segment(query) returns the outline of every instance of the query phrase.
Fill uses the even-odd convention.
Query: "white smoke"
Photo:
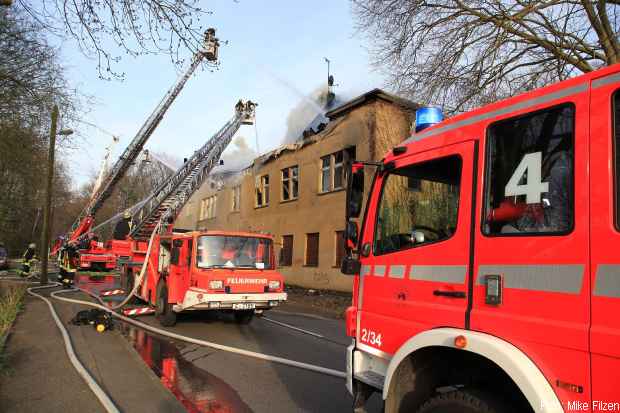
[[[169,153],[157,151],[150,151],[151,155],[158,161],[165,165],[167,167],[174,171],[178,170],[183,164],[183,160],[177,156],[173,155]]]
[[[327,102],[327,87],[323,84],[314,90],[309,96],[303,98],[289,113],[286,120],[287,130],[283,140],[284,144],[296,142],[301,139],[303,133],[318,116],[324,117],[326,110],[324,109]],[[326,117],[322,121],[327,122]]]
[[[243,136],[238,136],[233,140],[232,144],[223,154],[221,158],[225,164],[217,166],[213,169],[213,173],[232,172],[237,172],[242,170],[249,166],[258,155],[254,149],[249,146],[246,140]]]

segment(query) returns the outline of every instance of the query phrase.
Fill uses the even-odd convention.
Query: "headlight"
[[[280,281],[274,280],[270,281],[269,280],[268,287],[271,290],[275,290],[280,288]]]
[[[209,288],[214,290],[223,289],[223,281],[221,280],[213,280],[209,282]]]

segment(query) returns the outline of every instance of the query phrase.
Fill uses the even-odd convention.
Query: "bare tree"
[[[5,120],[12,119],[31,127],[45,126],[49,120],[49,112],[54,102],[60,105],[63,115],[68,116],[73,114],[77,100],[75,93],[70,89],[64,75],[63,69],[57,62],[57,50],[50,46],[44,37],[42,28],[27,15],[19,12],[15,13],[8,13],[4,10],[0,9],[0,77],[0,117]]]
[[[391,85],[399,91],[421,102],[440,104],[451,112],[460,111],[541,86],[620,61],[620,0],[557,0],[352,0],[359,30],[369,36],[375,64],[387,72]]]
[[[188,49],[193,52],[199,49],[203,30],[200,21],[206,12],[197,7],[197,0],[48,0],[44,2],[37,0],[17,0],[13,7],[24,10],[51,33],[61,36],[68,35],[76,42],[84,55],[96,59],[100,77],[108,79],[112,77],[122,78],[123,74],[116,71],[112,66],[122,58],[116,49],[132,56],[156,53],[164,53],[169,55],[175,64],[182,64],[178,51]]]
[[[75,94],[68,87],[62,67],[56,63],[57,50],[47,43],[41,27],[24,12],[14,11],[8,14],[6,9],[0,7],[0,95],[0,240],[8,246],[12,255],[22,251],[25,245],[38,239],[41,228],[41,214],[44,195],[50,114],[50,110],[55,102],[61,107],[65,119],[75,114],[76,102]],[[70,181],[60,160],[56,166],[58,172],[55,176],[54,185],[55,191],[65,194],[70,191]]]

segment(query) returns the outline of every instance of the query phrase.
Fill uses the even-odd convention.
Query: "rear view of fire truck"
[[[275,270],[273,254],[273,239],[265,235],[218,231],[194,232],[175,232],[173,228],[175,220],[183,207],[194,193],[205,181],[209,173],[219,162],[221,155],[241,125],[253,125],[256,105],[250,101],[238,101],[232,118],[174,174],[169,177],[133,214],[133,226],[128,237],[133,243],[132,261],[123,266],[121,277],[124,288],[132,291],[143,300],[155,306],[159,320],[164,326],[174,325],[177,312],[189,310],[233,310],[238,321],[244,323],[250,322],[255,310],[268,309],[286,299],[282,278]]]
[[[374,391],[382,392],[386,412],[450,413],[620,411],[620,255],[620,208],[618,198],[620,186],[620,65],[615,65],[441,121],[435,108],[419,110],[415,133],[376,164],[357,162],[350,165],[346,208],[348,255],[342,263],[342,273],[354,275],[353,305],[346,312],[346,332],[354,340],[347,352],[347,387],[354,396],[355,410],[363,412],[366,399]],[[370,185],[361,228],[357,225],[366,186]],[[364,171],[376,168],[372,182]]]

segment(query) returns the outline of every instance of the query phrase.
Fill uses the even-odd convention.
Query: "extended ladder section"
[[[211,28],[206,31],[204,37],[203,48],[196,53],[189,68],[178,78],[176,82],[163,98],[119,158],[87,206],[80,214],[72,226],[68,236],[70,241],[75,240],[88,230],[95,214],[109,197],[118,181],[122,179],[142,150],[146,142],[150,137],[162,119],[164,115],[172,104],[196,69],[204,59],[212,63],[217,61],[219,42],[215,35],[215,30]]]
[[[158,223],[171,224],[176,218],[181,209],[187,202],[192,195],[203,183],[212,169],[217,165],[222,154],[231,141],[237,131],[242,124],[250,125],[254,123],[255,109],[255,104],[250,101],[245,102],[239,101],[235,107],[235,115],[193,155],[179,170],[168,178],[151,196],[134,211],[132,229],[128,237],[138,240],[147,240]],[[159,228],[165,229],[167,225],[163,225]]]

